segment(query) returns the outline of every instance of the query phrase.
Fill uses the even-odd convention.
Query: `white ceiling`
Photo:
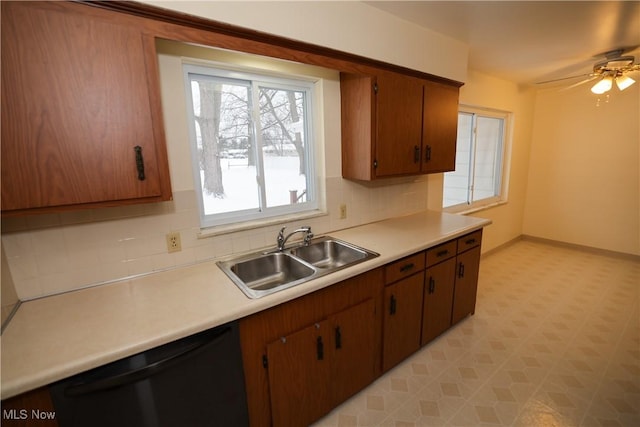
[[[640,61],[640,1],[368,1],[367,4],[388,12],[401,18],[453,38],[469,45],[469,68],[519,83],[532,83],[570,76],[590,73],[595,62],[604,59],[603,53],[619,48],[626,48],[625,53],[636,56],[636,63]]]

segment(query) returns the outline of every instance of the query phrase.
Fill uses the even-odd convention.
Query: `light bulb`
[[[605,76],[605,77],[594,85],[591,89],[592,92],[596,94],[602,94],[608,91],[612,88],[613,78],[610,76]]]
[[[623,75],[616,77],[616,84],[620,91],[622,91],[635,83],[635,80],[627,76]]]

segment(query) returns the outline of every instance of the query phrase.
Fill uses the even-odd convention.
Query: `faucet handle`
[[[285,243],[284,231],[286,228],[284,225],[280,230],[277,236],[277,246],[279,251],[282,251]]]
[[[314,236],[310,226],[306,226],[306,233],[304,239],[304,244],[307,245],[311,242],[310,241]]]

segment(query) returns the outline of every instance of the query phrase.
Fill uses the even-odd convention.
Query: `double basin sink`
[[[337,239],[327,236],[323,236],[286,249],[255,253],[216,263],[228,277],[250,298],[259,298],[300,284],[316,278],[356,264],[378,256],[379,254]]]

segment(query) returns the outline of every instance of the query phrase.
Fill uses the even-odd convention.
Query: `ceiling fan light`
[[[624,90],[635,83],[635,80],[625,75],[622,75],[616,78],[616,84],[620,91]]]
[[[606,76],[601,80],[596,83],[591,89],[591,91],[595,94],[602,94],[608,91],[612,88],[613,78],[610,76]]]

